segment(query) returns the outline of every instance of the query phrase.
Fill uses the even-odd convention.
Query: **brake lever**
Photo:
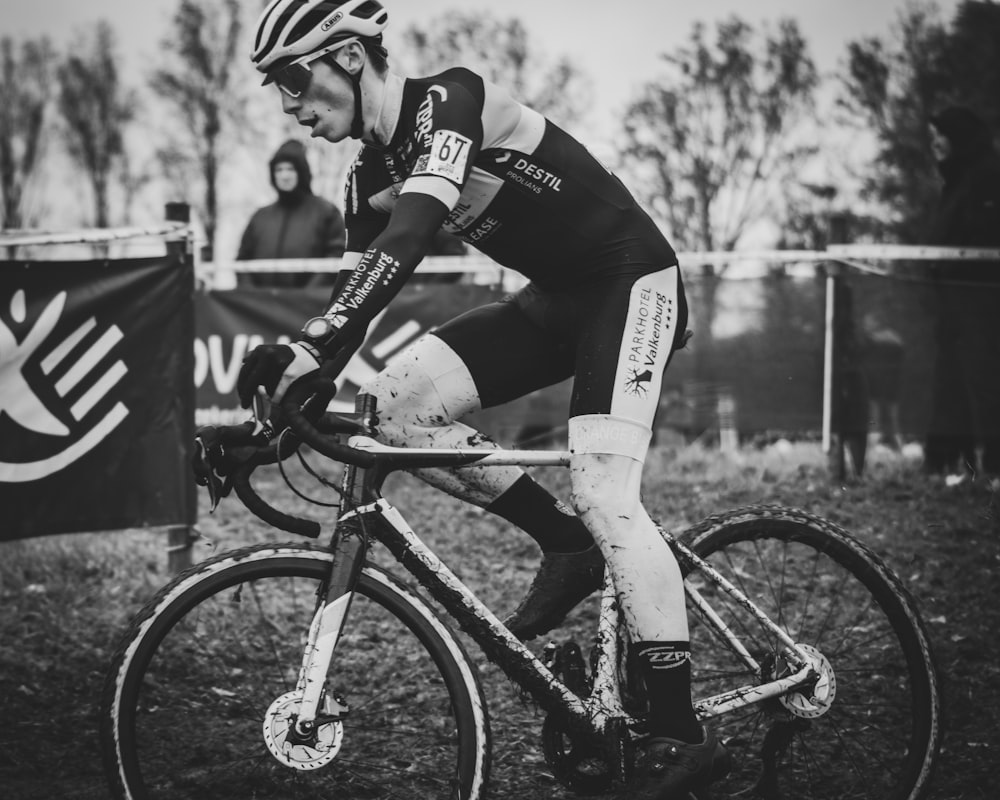
[[[200,463],[205,465],[206,469],[201,473],[197,480],[199,484],[206,486],[210,497],[210,513],[214,513],[223,498],[228,495],[229,491],[226,486],[227,477],[222,475],[216,470],[208,453],[208,448],[200,436],[196,436],[194,441],[196,449],[195,457]]]
[[[268,442],[274,438],[275,431],[269,420],[271,413],[272,404],[262,387],[257,387],[257,391],[252,400],[251,407],[251,420],[253,424],[252,435],[256,437],[262,434]]]

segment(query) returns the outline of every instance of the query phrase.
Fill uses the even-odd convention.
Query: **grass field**
[[[761,502],[796,506],[828,518],[855,533],[888,561],[915,595],[928,622],[944,682],[947,730],[931,797],[937,800],[971,800],[995,797],[995,770],[1000,757],[1000,734],[994,720],[1000,709],[1000,515],[1000,493],[986,483],[971,481],[951,488],[921,475],[918,466],[889,453],[877,453],[865,479],[842,486],[830,481],[818,446],[805,444],[724,456],[697,446],[656,448],[646,470],[645,499],[652,514],[670,528],[682,527],[726,508]],[[163,533],[143,531],[112,534],[84,534],[0,543],[0,799],[106,798],[96,737],[96,704],[110,652],[127,621],[168,577]],[[517,604],[538,562],[531,541],[490,516],[426,489],[408,476],[393,476],[385,490],[434,550],[494,609],[503,613]],[[571,797],[548,773],[537,745],[542,716],[522,700],[495,668],[478,658],[489,698],[494,730],[494,797],[529,800]],[[292,537],[267,530],[230,498],[213,516],[202,513],[196,557],[249,542]],[[285,498],[286,509],[305,514],[306,506],[271,479],[264,484],[270,496]],[[535,477],[566,498],[564,471],[538,471]]]

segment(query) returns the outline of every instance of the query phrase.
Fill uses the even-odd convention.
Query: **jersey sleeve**
[[[375,239],[386,227],[390,217],[388,208],[377,207],[379,195],[393,191],[392,181],[387,173],[380,166],[378,156],[363,148],[350,167],[345,183],[344,210],[344,222],[346,230],[345,255],[352,266],[357,259],[348,258],[349,254],[363,254]]]
[[[457,81],[443,79],[430,85],[417,110],[414,129],[414,156],[413,167],[401,189],[401,193],[417,192],[437,198],[450,210],[455,207],[483,142],[482,100],[476,98],[470,90]]]

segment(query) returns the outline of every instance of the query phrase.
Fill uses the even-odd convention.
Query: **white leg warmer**
[[[681,573],[675,558],[641,504],[640,496],[643,461],[648,443],[648,428],[637,423],[604,415],[587,415],[569,419],[569,442],[573,455],[571,463],[573,505],[599,545],[611,572],[616,591],[621,601],[629,631],[634,641],[687,641],[689,637]]]

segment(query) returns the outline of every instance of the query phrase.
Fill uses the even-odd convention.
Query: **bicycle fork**
[[[347,617],[355,585],[360,576],[364,562],[366,547],[362,527],[357,530],[345,526],[340,528],[335,540],[333,566],[325,594],[319,601],[308,633],[295,691],[302,697],[295,726],[296,733],[301,736],[311,735],[317,725],[338,720],[347,713],[347,707],[340,699],[328,698],[322,713],[319,706],[324,699],[328,670]]]

